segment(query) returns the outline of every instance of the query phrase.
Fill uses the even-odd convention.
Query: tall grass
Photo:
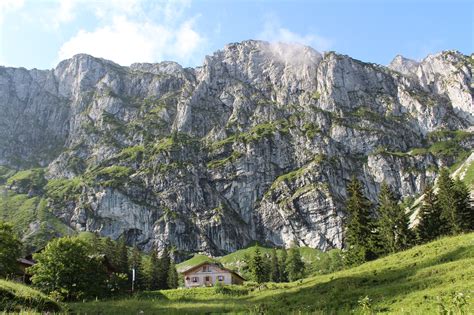
[[[56,312],[61,310],[60,305],[42,293],[34,289],[22,284],[5,280],[0,280],[0,311],[9,312],[20,312],[24,311],[31,312]]]

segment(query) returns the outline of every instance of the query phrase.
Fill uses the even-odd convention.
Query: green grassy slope
[[[0,311],[13,312],[39,312],[52,311],[56,312],[61,310],[59,304],[52,300],[42,293],[36,290],[22,284],[0,279]]]
[[[330,274],[317,276],[293,283],[283,284],[266,284],[259,287],[251,286],[233,287],[227,290],[216,288],[178,289],[143,293],[133,298],[120,300],[70,304],[71,311],[86,313],[116,314],[135,313],[142,311],[146,313],[240,313],[255,313],[264,312],[280,314],[307,312],[323,314],[345,314],[351,312],[364,313],[364,304],[369,311],[393,314],[437,314],[441,308],[455,311],[461,307],[467,315],[474,313],[474,233],[446,238],[346,270]],[[365,303],[361,301],[364,297],[368,297]]]
[[[181,263],[176,266],[178,270],[178,271],[182,271],[194,266],[198,265],[204,262],[219,262],[219,260],[217,259],[212,258],[205,255],[197,254],[195,254],[192,258],[185,261]]]
[[[464,174],[463,180],[470,189],[474,189],[474,161],[470,163],[465,165],[462,171],[464,172],[465,170],[465,176]]]
[[[16,172],[0,165],[0,220],[7,221],[13,225],[15,233],[24,238],[23,241],[26,246],[26,252],[30,253],[34,250],[43,247],[51,239],[63,235],[69,235],[75,232],[55,216],[49,208],[47,199],[44,195],[43,191],[46,180],[44,177],[44,170],[40,169],[33,169]],[[15,189],[9,189],[12,185],[16,187]],[[32,194],[27,192],[32,189]]]

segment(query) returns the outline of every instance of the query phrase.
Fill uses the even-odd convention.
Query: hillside
[[[7,281],[0,279],[0,312],[37,312],[41,313],[46,312],[56,312],[61,310],[59,304],[52,300],[42,293],[34,289],[19,283]]]
[[[110,61],[82,54],[60,62],[53,70],[0,67],[0,218],[11,221],[31,249],[41,247],[50,237],[90,230],[113,239],[124,237],[128,243],[146,251],[172,245],[180,259],[199,252],[221,257],[257,242],[268,247],[297,245],[326,250],[341,248],[347,181],[354,175],[363,182],[366,196],[375,203],[383,180],[402,198],[415,198],[435,179],[440,167],[461,164],[473,150],[474,134],[470,128],[474,124],[472,72],[473,58],[456,51],[446,51],[428,56],[420,62],[410,62],[398,56],[388,67],[366,62],[333,52],[321,53],[305,46],[250,40],[227,45],[206,58],[201,67],[185,68],[174,62],[133,64],[127,68]]]
[[[257,288],[253,285],[238,287],[226,290],[211,288],[183,289],[146,292],[132,299],[69,304],[72,311],[84,313],[120,314],[141,312],[147,313],[204,313],[208,312],[223,313],[256,313],[267,312],[281,314],[304,312],[347,313],[354,310],[358,313],[371,310],[378,313],[398,314],[402,313],[417,314],[438,314],[440,308],[457,312],[461,307],[466,314],[474,312],[474,233],[445,238],[367,263],[354,268],[326,275],[317,276],[293,283],[285,284],[267,284]]]

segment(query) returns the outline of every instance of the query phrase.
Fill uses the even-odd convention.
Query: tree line
[[[260,247],[256,245],[255,250],[252,256],[243,257],[246,264],[246,272],[250,274],[251,280],[260,283],[271,281],[272,282],[284,282],[295,281],[304,278],[305,274],[305,265],[302,259],[299,248],[293,245],[288,251],[284,248],[280,251],[280,255],[278,255],[277,251],[274,247],[270,254],[262,254]]]
[[[406,249],[416,244],[421,244],[445,235],[453,235],[474,230],[474,214],[470,201],[469,190],[463,181],[451,178],[448,169],[443,168],[438,179],[438,193],[434,192],[433,186],[429,185],[425,188],[422,202],[417,216],[418,222],[413,230],[409,226],[410,221],[408,213],[401,204],[400,200],[386,183],[382,183],[377,205],[373,206],[363,192],[363,184],[354,176],[347,186],[348,196],[345,205],[347,215],[345,223],[345,244],[344,261],[347,266],[353,266],[392,253]]]
[[[31,281],[34,286],[58,300],[76,300],[85,298],[106,297],[123,294],[130,293],[132,286],[132,270],[135,270],[135,280],[133,284],[135,290],[154,290],[176,288],[178,284],[178,274],[169,248],[167,246],[159,256],[156,250],[147,255],[143,254],[137,247],[129,248],[123,239],[114,242],[109,238],[101,238],[90,232],[86,237],[77,236],[56,238],[50,241],[43,250],[32,255],[36,263],[26,271],[31,275]],[[17,260],[20,256],[22,251],[22,244],[14,234],[11,225],[0,221],[0,277],[12,277],[19,272]]]

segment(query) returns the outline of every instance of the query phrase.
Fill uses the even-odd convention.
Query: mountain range
[[[0,215],[13,222],[25,241],[38,247],[48,238],[80,231],[93,231],[113,239],[125,237],[128,243],[147,251],[171,246],[183,257],[196,251],[218,256],[233,252],[256,241],[271,246],[289,246],[293,244],[326,250],[343,246],[344,203],[347,183],[353,175],[364,183],[366,196],[375,204],[382,182],[386,182],[408,207],[436,177],[440,167],[455,167],[468,158],[474,146],[473,57],[452,50],[428,56],[419,62],[398,56],[387,66],[364,62],[333,52],[320,53],[307,46],[249,40],[228,45],[206,58],[201,67],[185,68],[174,62],[138,63],[125,67],[110,61],[82,54],[61,62],[51,70],[0,67],[0,181],[1,187]]]

